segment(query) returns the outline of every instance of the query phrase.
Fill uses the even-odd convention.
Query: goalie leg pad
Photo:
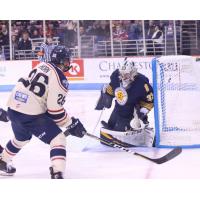
[[[111,135],[105,132],[108,132],[104,130],[107,130],[104,128],[101,129],[100,134],[100,138],[108,142],[109,143],[110,143],[112,144],[108,144],[102,141],[100,143],[105,145],[108,146],[113,147],[113,144],[112,143],[114,143],[126,148],[133,147],[134,147],[136,146],[122,141]],[[110,131],[111,130],[107,131],[110,132]],[[103,132],[102,130],[103,129]]]
[[[100,138],[106,141],[108,141],[108,143],[110,143],[113,141],[113,137],[110,135],[101,131],[100,132]],[[111,144],[110,145],[102,141],[99,142],[102,144],[108,146],[113,147],[113,145]]]
[[[123,132],[110,130],[105,128],[101,128],[101,130],[100,135],[102,139],[104,139],[109,142],[113,142],[117,144],[119,144],[124,147],[132,147],[139,146],[144,147],[142,146],[152,147],[154,139],[155,134],[153,129],[149,128],[136,131],[125,131]]]

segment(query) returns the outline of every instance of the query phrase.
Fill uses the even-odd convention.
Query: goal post
[[[200,62],[197,62],[195,58],[191,56],[162,56],[158,58],[153,58],[152,63],[153,80],[154,98],[154,115],[155,123],[156,145],[158,147],[172,147],[179,146],[192,148],[193,147],[200,147]]]

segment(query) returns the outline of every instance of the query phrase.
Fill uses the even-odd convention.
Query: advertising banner
[[[70,84],[70,89],[80,90],[89,89],[100,89],[104,83],[109,83],[112,72],[118,68],[123,62],[123,58],[98,58],[76,59],[72,59],[72,68],[65,74]],[[9,91],[18,80],[21,77],[27,76],[32,68],[33,68],[40,62],[36,60],[31,60],[29,61],[0,61],[0,91]],[[153,57],[133,57],[129,59],[133,60],[139,72],[143,73],[145,75],[149,78],[150,82],[152,82],[151,61]]]
[[[95,59],[84,59],[85,77],[85,82],[90,83],[105,83],[109,82],[110,78],[109,78],[113,71],[117,69],[121,64],[122,66],[123,60],[125,58],[97,58]],[[152,57],[132,57],[134,58],[129,58],[134,61],[135,65],[138,70],[138,72],[142,73],[147,76],[150,80],[150,83],[152,79],[151,64]]]
[[[82,59],[73,59],[71,63],[72,68],[67,72],[65,74],[69,81],[70,80],[74,81],[77,80],[84,80],[84,60]],[[39,65],[39,61],[37,60],[33,60],[32,63],[32,68],[34,68],[38,63]]]

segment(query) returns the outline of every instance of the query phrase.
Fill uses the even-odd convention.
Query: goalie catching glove
[[[70,119],[72,119],[72,123],[66,128],[65,134],[67,137],[68,133],[69,133],[69,134],[77,137],[82,138],[86,132],[86,130],[83,125],[80,121],[80,120],[73,117]]]
[[[6,111],[2,109],[0,109],[0,121],[7,122],[9,121],[9,119]]]

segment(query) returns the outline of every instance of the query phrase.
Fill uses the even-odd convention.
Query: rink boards
[[[70,85],[70,89],[75,90],[99,90],[102,86],[103,83],[108,83],[110,79],[109,78],[112,72],[120,66],[121,62],[124,58],[120,57],[118,58],[101,58],[79,59],[74,59],[72,63],[72,68],[66,75],[69,81]],[[31,61],[0,61],[0,91],[10,91],[13,87],[20,77],[27,76],[32,68],[34,68],[39,61],[35,61],[29,60]],[[151,61],[152,57],[132,57],[139,72],[145,74],[150,80],[152,83]]]

